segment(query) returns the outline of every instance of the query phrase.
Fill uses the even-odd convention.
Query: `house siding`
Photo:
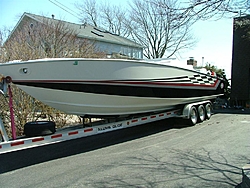
[[[28,13],[24,13],[23,15],[12,32],[12,33],[9,38],[11,38],[11,35],[15,33],[16,30],[21,29],[24,24],[34,24],[33,28],[39,28],[39,24],[43,24],[43,21],[56,22],[61,21],[66,24],[64,25],[76,32],[79,39],[79,41],[86,40],[90,41],[88,42],[93,42],[96,47],[96,49],[102,52],[104,52],[108,55],[117,54],[124,55],[130,58],[141,59],[143,58],[143,47],[140,45],[126,38],[116,35],[104,30],[92,26],[88,24],[82,25],[84,24],[76,24],[54,19]]]

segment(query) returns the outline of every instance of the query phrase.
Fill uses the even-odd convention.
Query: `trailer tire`
[[[205,109],[203,105],[201,105],[198,107],[198,111],[199,121],[202,122],[204,121],[206,117],[206,113]]]
[[[210,103],[207,103],[205,107],[206,113],[206,119],[210,119],[212,114],[212,107]]]
[[[195,106],[192,106],[190,109],[189,114],[190,112],[189,116],[189,120],[188,118],[189,121],[189,124],[192,126],[196,124],[198,120],[198,114],[196,109]]]
[[[37,121],[33,122],[27,122],[24,126],[24,134],[28,137],[37,136],[41,136],[53,134],[56,132],[55,126],[55,122],[49,121]]]

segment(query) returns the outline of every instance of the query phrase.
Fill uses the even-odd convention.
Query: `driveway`
[[[171,119],[99,135],[31,149],[0,155],[0,187],[82,187],[136,187],[140,188],[159,187],[169,187],[173,188],[188,187],[235,187],[240,184],[242,179],[241,168],[250,161],[250,144],[249,140],[250,126],[250,117],[249,112],[236,111],[220,111],[213,115],[211,119],[202,123],[189,127],[182,123],[177,119]]]

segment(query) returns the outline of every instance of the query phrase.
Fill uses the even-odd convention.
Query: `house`
[[[232,74],[231,87],[231,101],[233,105],[247,107],[245,106],[249,106],[250,98],[250,33],[249,35],[250,29],[250,15],[246,16],[234,18],[233,39],[233,46],[232,63],[231,76]]]
[[[55,19],[54,15],[50,18],[43,16],[28,13],[24,13],[20,19],[7,40],[10,40],[13,34],[18,29],[22,28],[23,25],[29,23],[30,29],[35,29],[39,24],[54,23],[61,21],[70,29],[74,30],[74,31],[79,39],[86,40],[93,42],[97,50],[104,52],[108,57],[116,56],[116,55],[124,57],[139,59],[143,58],[143,46],[140,45],[124,37],[115,34],[105,30],[101,28],[95,27],[87,23],[81,24],[70,23],[65,21]]]

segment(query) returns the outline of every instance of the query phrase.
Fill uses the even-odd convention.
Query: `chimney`
[[[195,57],[190,57],[188,61],[187,59],[187,65],[193,65],[193,67],[197,67],[197,61],[193,58]]]

